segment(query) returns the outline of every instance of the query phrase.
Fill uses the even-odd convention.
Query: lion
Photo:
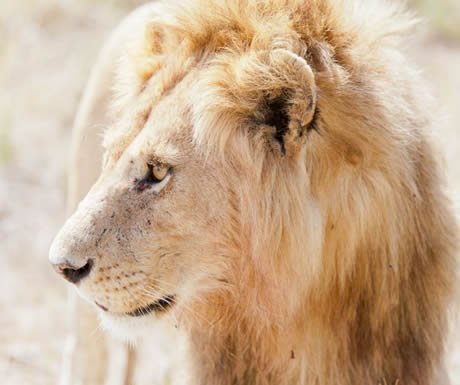
[[[455,289],[457,227],[430,134],[433,127],[433,104],[421,78],[404,54],[403,40],[414,22],[394,3],[332,0],[194,0],[184,3],[156,2],[135,13],[111,40],[96,71],[82,109],[87,121],[81,122],[74,153],[75,169],[90,172],[95,183],[53,241],[49,255],[54,268],[97,308],[104,327],[125,337],[147,330],[161,319],[169,319],[189,336],[190,383],[201,385],[335,385],[368,384],[432,385],[441,383],[443,350],[448,309]],[[80,151],[82,139],[92,135],[95,109],[108,110],[104,131],[102,168]],[[79,200],[88,187],[72,187]],[[86,177],[74,177],[75,184]]]

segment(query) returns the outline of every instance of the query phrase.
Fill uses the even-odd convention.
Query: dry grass
[[[100,0],[18,0],[0,2],[0,259],[5,264],[0,272],[0,376],[2,385],[43,385],[54,384],[58,373],[62,342],[67,330],[65,319],[65,286],[53,274],[47,263],[47,254],[49,243],[64,219],[64,200],[66,161],[73,117],[89,71],[100,46],[110,30],[128,10],[142,1]],[[458,32],[460,12],[458,0],[416,0],[420,9],[429,13],[430,18],[443,36],[449,36],[449,45],[438,34],[426,33],[412,46],[412,55],[425,72],[425,76],[445,110],[446,118],[439,131],[439,141],[446,155],[446,168],[458,209],[460,209],[460,150],[459,131],[460,113],[458,106],[460,95],[460,45],[451,42]],[[170,383],[176,376],[176,366],[170,359],[176,346],[168,346],[155,357],[156,373],[140,372],[138,377],[149,378],[151,383]],[[448,359],[448,368],[454,384],[460,385],[460,340],[452,334]],[[92,338],[97,339],[97,330]]]

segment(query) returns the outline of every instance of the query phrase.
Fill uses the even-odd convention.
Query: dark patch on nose
[[[101,309],[106,312],[108,311],[108,308],[102,305],[97,302],[94,303]]]
[[[54,269],[65,279],[71,283],[76,284],[89,275],[91,271],[94,264],[93,260],[89,259],[86,264],[80,267],[76,267],[68,262],[54,265]]]

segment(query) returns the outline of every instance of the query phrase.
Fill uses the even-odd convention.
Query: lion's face
[[[72,267],[84,267],[90,273],[77,282],[79,293],[100,307],[108,317],[123,318],[162,314],[187,302],[187,297],[203,289],[208,290],[216,280],[223,279],[223,265],[217,257],[223,253],[223,246],[229,243],[223,230],[228,217],[226,186],[221,181],[230,182],[218,174],[215,162],[202,156],[192,144],[187,88],[186,81],[170,95],[164,97],[142,120],[142,126],[137,136],[129,142],[109,144],[105,156],[105,165],[99,179],[59,234],[52,247],[52,257]],[[136,111],[130,110],[120,123],[120,131],[127,128],[122,126],[124,121],[139,121]],[[120,138],[115,134],[108,134],[117,142]]]

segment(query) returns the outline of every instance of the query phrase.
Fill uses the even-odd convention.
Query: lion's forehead
[[[155,97],[148,88],[155,88],[154,84],[144,90],[145,95],[141,95],[132,103],[133,107],[127,109],[125,113],[104,133],[104,145],[106,149],[106,156],[112,157],[117,160],[125,155],[135,158],[141,155],[158,157],[166,163],[179,163],[181,156],[187,154],[190,146],[191,126],[189,110],[189,103],[187,99],[187,87],[190,83],[186,82],[160,98]]]

